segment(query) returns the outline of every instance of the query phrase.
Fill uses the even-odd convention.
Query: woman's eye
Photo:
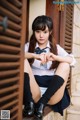
[[[44,33],[47,33],[49,31],[44,31]]]
[[[35,32],[39,33],[41,31],[38,30]]]

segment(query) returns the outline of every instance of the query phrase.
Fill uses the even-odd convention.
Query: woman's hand
[[[36,59],[41,61],[41,64],[44,64],[48,62],[48,61],[52,61],[56,60],[56,55],[55,55],[52,53],[43,53],[39,54],[31,53],[26,52],[28,53],[25,53],[25,60],[27,58],[28,59],[32,59],[30,58]]]
[[[47,55],[46,56],[48,61],[56,61],[57,60],[57,56],[55,54],[51,53],[47,53]]]
[[[33,58],[40,60],[42,65],[43,64],[44,64],[48,62],[49,61],[55,61],[57,57],[55,57],[57,56],[52,53],[42,53],[40,54],[35,54],[35,57]]]
[[[36,59],[41,61],[41,64],[45,64],[47,62],[46,58],[47,59],[45,54],[43,53],[41,54],[33,54],[35,60]]]
[[[52,61],[65,62],[71,64],[73,60],[73,58],[69,56],[64,56],[66,57],[59,56],[52,53],[48,53],[46,56],[48,61]]]

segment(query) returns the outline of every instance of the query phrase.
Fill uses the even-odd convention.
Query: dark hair
[[[37,41],[35,37],[35,33],[34,33],[36,30],[40,30],[44,31],[46,29],[46,25],[48,28],[50,33],[51,31],[51,34],[49,36],[50,47],[51,47],[50,51],[55,54],[57,55],[57,48],[56,43],[53,37],[53,22],[51,18],[47,16],[43,15],[41,16],[39,16],[35,18],[32,24],[33,35],[32,33],[32,35],[30,39],[29,50],[28,51],[32,53],[34,53],[35,48],[36,44]],[[57,67],[59,63],[60,62],[54,61],[53,61],[50,69],[53,69]],[[34,61],[34,59],[29,59],[29,62],[31,66]]]

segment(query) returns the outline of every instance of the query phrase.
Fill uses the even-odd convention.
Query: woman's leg
[[[64,79],[64,83],[63,84],[55,93],[51,98],[48,103],[51,105],[53,105],[59,102],[62,98],[64,94],[64,92],[68,78],[69,77],[70,67],[68,63],[60,63],[55,73],[55,75],[58,75]]]
[[[37,103],[37,106],[35,114],[38,118],[42,118],[43,116],[43,111],[46,104],[49,103],[51,105],[58,103],[61,99],[63,95],[64,91],[67,81],[69,73],[69,67],[70,69],[69,64],[65,63],[60,63],[57,69],[55,74],[51,80],[47,89],[43,95],[42,96]]]
[[[30,80],[30,86],[32,94],[33,99],[36,103],[40,98],[41,96],[40,89],[36,81],[32,72],[31,68],[27,59],[25,59],[24,62],[24,72],[29,74]]]

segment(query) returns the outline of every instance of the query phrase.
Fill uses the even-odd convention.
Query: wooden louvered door
[[[10,120],[22,120],[22,109],[23,91],[23,69],[24,51],[24,46],[26,30],[26,4],[27,0],[0,0],[0,22],[3,21],[4,17],[7,16],[8,18],[8,27],[4,32],[2,24],[1,26],[0,24],[0,110],[10,110]]]
[[[72,51],[72,39],[73,25],[73,15],[74,5],[73,4],[71,5],[72,4],[67,4],[66,6],[65,4],[64,11],[61,11],[61,18],[60,23],[61,21],[60,26],[60,45],[69,53],[73,52]],[[69,79],[67,85],[67,86],[70,91],[70,82],[71,76],[70,74]]]

